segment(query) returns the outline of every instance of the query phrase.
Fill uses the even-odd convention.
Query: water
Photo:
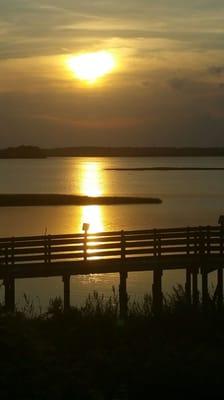
[[[105,168],[152,167],[160,166],[197,167],[224,167],[224,158],[169,158],[50,158],[42,160],[0,160],[0,193],[44,193],[81,194],[93,196],[103,195],[120,196],[142,196],[159,197],[164,202],[160,205],[77,206],[6,208],[0,208],[0,236],[26,235],[47,233],[51,234],[81,232],[82,222],[89,222],[91,232],[100,231],[138,229],[178,226],[216,224],[219,216],[224,211],[224,190],[223,183],[224,171],[106,171]],[[23,292],[45,307],[51,297],[62,295],[62,282],[60,278],[48,279],[33,279],[17,281],[16,286],[16,300],[18,305],[23,305]],[[107,296],[111,294],[112,286],[118,287],[118,274],[73,277],[71,281],[71,303],[80,305],[90,291],[97,290]],[[130,273],[128,281],[128,287],[129,295],[138,297],[151,290],[152,277],[150,273]],[[180,271],[164,272],[163,279],[163,288],[165,293],[169,292],[174,284],[183,283],[184,273]],[[3,296],[3,289],[0,289],[0,295]],[[213,275],[209,281],[213,284]]]

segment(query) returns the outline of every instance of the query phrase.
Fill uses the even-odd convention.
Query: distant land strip
[[[87,196],[76,195],[56,194],[0,194],[0,207],[39,206],[49,206],[72,205],[111,205],[134,204],[161,204],[162,200],[158,198],[128,197],[104,196],[93,197]]]
[[[0,158],[26,158],[24,159],[55,157],[224,157],[224,147],[150,147],[116,147],[84,146],[74,147],[52,148],[42,148],[35,146],[22,145],[15,147],[11,147],[0,149]]]
[[[180,167],[141,167],[139,168],[106,168],[103,170],[112,171],[224,171],[224,167]]]

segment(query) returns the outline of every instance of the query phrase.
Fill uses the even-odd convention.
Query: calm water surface
[[[42,160],[0,160],[0,193],[44,193],[81,194],[93,196],[103,195],[122,196],[120,195],[160,197],[164,203],[160,205],[91,206],[26,207],[22,208],[0,208],[0,236],[26,235],[47,233],[51,234],[80,232],[83,222],[90,222],[90,231],[95,232],[100,231],[154,228],[176,226],[217,224],[218,216],[224,212],[224,188],[223,183],[224,171],[106,171],[105,168],[151,167],[164,166],[191,167],[224,167],[224,158],[191,158],[50,158]],[[16,287],[18,307],[23,304],[23,292],[36,301],[45,307],[51,297],[62,295],[62,283],[60,278],[22,280],[17,282]],[[112,286],[118,287],[118,274],[73,277],[71,281],[71,303],[81,305],[89,292],[97,290],[107,296],[111,294]],[[145,293],[151,291],[152,278],[151,273],[130,273],[128,281],[128,292],[133,297],[140,297]],[[163,273],[163,287],[165,293],[169,292],[174,284],[183,283],[184,273],[176,271]],[[3,296],[3,289],[0,288],[0,295]],[[214,278],[211,277],[211,286]]]

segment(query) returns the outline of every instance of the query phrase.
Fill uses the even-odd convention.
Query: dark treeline
[[[46,156],[43,150],[36,146],[20,146],[16,147],[10,147],[6,149],[1,149],[0,152],[0,158],[46,158]]]
[[[224,156],[224,148],[185,148],[163,147],[69,147],[65,148],[61,148],[49,149],[42,150],[46,156],[95,156],[128,157],[132,157],[136,156],[141,157],[152,156],[150,157],[163,156]]]
[[[208,156],[224,156],[224,147],[218,147],[208,148],[204,147],[93,147],[91,146],[75,147],[53,148],[45,149],[34,146],[24,146],[12,147],[0,150],[0,158],[34,158],[57,157],[73,157],[80,156],[97,157],[101,156],[114,157],[160,157],[164,156],[171,157],[175,157],[182,156],[180,157],[195,156],[199,157]]]

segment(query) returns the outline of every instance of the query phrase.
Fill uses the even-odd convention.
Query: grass
[[[177,387],[180,383],[186,386],[198,383],[197,387],[209,389],[208,383],[212,383],[213,395],[218,385],[223,383],[224,375],[224,309],[218,309],[215,301],[211,300],[210,306],[206,314],[200,304],[197,311],[186,305],[183,288],[175,287],[173,294],[165,299],[164,310],[159,317],[153,314],[151,297],[146,295],[141,302],[129,300],[129,313],[125,321],[119,318],[118,296],[114,289],[109,299],[96,292],[89,295],[84,305],[79,308],[73,307],[69,313],[63,314],[63,302],[59,297],[51,300],[47,312],[34,314],[31,300],[27,298],[27,303],[22,311],[11,314],[5,313],[4,308],[0,308],[0,347],[1,351],[0,364],[1,372],[0,377],[1,399],[12,397],[31,400],[56,399],[132,399],[143,398],[150,393],[154,384],[171,384]]]

